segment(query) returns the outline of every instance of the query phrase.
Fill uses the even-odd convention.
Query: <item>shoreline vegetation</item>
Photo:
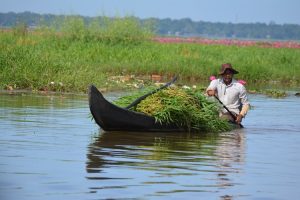
[[[230,62],[240,73],[235,77],[246,81],[248,90],[254,92],[262,90],[274,91],[280,89],[289,89],[299,88],[300,82],[300,43],[293,41],[270,42],[256,41],[216,40],[201,38],[165,38],[154,35],[153,24],[140,24],[138,20],[133,17],[96,19],[88,24],[80,17],[71,16],[56,22],[49,26],[41,26],[30,30],[26,25],[21,23],[10,29],[0,29],[0,89],[9,90],[18,90],[22,89],[45,92],[49,91],[86,93],[88,85],[93,83],[103,91],[119,90],[140,88],[148,85],[152,85],[156,82],[166,82],[176,75],[180,78],[177,84],[201,88],[208,86],[210,76],[217,76],[221,63]]]

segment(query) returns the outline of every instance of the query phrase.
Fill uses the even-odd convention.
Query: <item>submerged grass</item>
[[[145,28],[133,17],[111,19],[107,18],[87,24],[79,17],[69,17],[50,26],[42,26],[30,32],[25,26],[19,26],[10,31],[4,30],[0,31],[0,88],[43,90],[68,91],[78,92],[85,91],[89,84],[93,83],[101,87],[110,87],[110,83],[106,80],[111,76],[118,75],[134,75],[156,74],[171,76],[175,74],[179,75],[181,81],[199,84],[208,84],[207,80],[210,75],[217,75],[221,63],[230,62],[240,72],[236,78],[246,80],[250,88],[275,84],[279,87],[283,85],[290,86],[300,86],[300,49],[278,48],[245,47],[216,45],[210,45],[183,43],[179,44],[164,44],[152,41],[153,34],[150,28]]]
[[[214,102],[208,100],[206,96],[203,95],[202,91],[198,91],[194,90],[177,88],[167,88],[156,93],[148,97],[139,103],[136,107],[132,108],[135,111],[144,113],[155,118],[157,122],[168,124],[175,124],[181,127],[185,127],[188,131],[209,132],[218,132],[227,131],[231,129],[229,123],[219,118],[219,106]],[[138,97],[143,94],[139,92],[121,98],[115,101],[114,103],[120,106],[124,107],[129,104]]]

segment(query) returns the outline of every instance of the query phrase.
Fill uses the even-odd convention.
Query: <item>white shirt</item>
[[[217,91],[217,95],[220,100],[229,110],[236,114],[239,114],[242,105],[250,104],[249,103],[245,87],[234,79],[232,80],[231,84],[227,85],[223,82],[223,79],[216,79],[212,81],[208,87],[207,90],[215,90]],[[227,112],[224,108],[222,111],[223,113],[227,113]]]

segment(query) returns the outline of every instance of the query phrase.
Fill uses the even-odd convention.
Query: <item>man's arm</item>
[[[243,119],[246,115],[250,107],[250,105],[248,104],[244,104],[246,105],[243,105],[241,110],[239,114],[237,115],[236,119],[236,123],[240,124],[242,120],[242,117]]]
[[[245,117],[250,108],[250,104],[246,104],[244,105],[243,105],[241,110],[239,114],[243,116],[241,117]]]
[[[241,101],[242,107],[240,112],[238,116],[237,114],[236,122],[239,123],[243,120],[241,119],[244,118],[248,112],[250,108],[250,105],[248,99],[246,90],[244,86],[242,86],[239,98],[241,99]]]
[[[210,96],[214,96],[216,93],[217,84],[217,80],[212,80],[206,90],[206,93]]]

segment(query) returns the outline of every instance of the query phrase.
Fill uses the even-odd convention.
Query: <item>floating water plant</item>
[[[227,121],[220,119],[218,114],[219,106],[215,102],[208,100],[206,96],[205,97],[201,91],[192,90],[190,89],[172,88],[167,88],[156,93],[148,97],[139,103],[136,107],[132,108],[134,111],[141,112],[154,117],[157,121],[161,123],[171,124],[177,124],[178,126],[186,128],[188,131],[209,132],[218,132],[227,131],[231,129],[231,127]],[[133,101],[138,97],[142,95],[141,93],[136,93],[131,95],[123,97],[114,102],[116,104],[120,106],[125,107]]]
[[[269,90],[266,90],[265,93],[267,96],[275,98],[282,98],[287,96],[287,93],[284,91],[277,90],[273,89]]]

